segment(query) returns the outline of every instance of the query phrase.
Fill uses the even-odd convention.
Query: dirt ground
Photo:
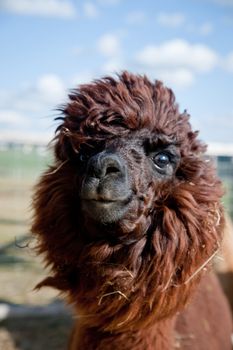
[[[50,273],[44,269],[41,259],[32,255],[32,250],[27,247],[23,249],[17,247],[13,247],[4,254],[0,254],[0,350],[64,350],[67,348],[68,338],[71,331],[73,322],[71,314],[63,303],[56,290],[49,288],[43,288],[38,291],[34,290],[35,285]],[[14,310],[8,314],[4,315],[4,307]]]
[[[70,332],[72,325],[72,318],[66,315],[58,317],[31,317],[25,318],[9,319],[0,323],[0,349],[3,350],[65,350],[67,345]]]
[[[46,273],[42,268],[42,264],[35,260],[39,264],[27,262],[25,258],[23,263],[7,264],[0,264],[0,350],[64,350],[67,348],[68,338],[71,331],[73,322],[72,317],[60,299],[58,299],[58,292],[50,288],[44,288],[39,291],[33,291],[35,284],[43,279]],[[14,311],[7,316],[1,315],[1,308],[4,312],[4,306]]]

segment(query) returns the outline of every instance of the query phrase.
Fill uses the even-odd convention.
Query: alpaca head
[[[147,326],[158,320],[171,316],[184,305],[203,271],[205,264],[218,248],[223,224],[222,210],[219,202],[222,194],[221,186],[210,163],[204,158],[205,146],[197,138],[197,133],[192,131],[187,113],[180,113],[172,91],[159,82],[152,83],[146,77],[136,76],[125,72],[116,79],[106,78],[87,85],[82,85],[71,94],[69,102],[62,109],[63,116],[54,141],[55,163],[42,177],[37,187],[34,199],[35,215],[32,229],[39,238],[38,250],[45,255],[47,263],[51,266],[54,275],[43,281],[41,285],[52,285],[65,292],[71,302],[75,303],[83,324],[114,332]]]

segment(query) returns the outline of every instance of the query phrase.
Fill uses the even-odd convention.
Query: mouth
[[[112,199],[100,197],[96,198],[82,198],[82,208],[85,214],[86,214],[90,217],[96,221],[103,223],[112,223],[117,221],[121,219],[124,214],[125,214],[132,199],[132,194],[130,194],[124,198],[116,198]]]
[[[102,205],[107,204],[105,205],[109,204],[112,204],[121,202],[125,202],[125,199],[117,199],[111,200],[113,199],[97,198],[99,199],[93,198],[82,198],[82,202],[83,201],[89,202],[95,204],[101,204],[99,205],[104,204]]]

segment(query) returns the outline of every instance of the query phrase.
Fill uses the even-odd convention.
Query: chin
[[[111,224],[116,223],[122,219],[127,212],[129,207],[129,204],[131,200],[131,198],[128,199],[123,201],[108,201],[86,200],[82,200],[82,210],[84,214],[85,214],[93,220],[101,224]]]

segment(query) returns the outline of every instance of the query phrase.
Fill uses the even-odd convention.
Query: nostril
[[[114,173],[119,173],[120,172],[119,168],[118,168],[114,166],[109,166],[106,168],[106,172],[105,175],[111,174]]]
[[[107,177],[111,178],[111,175],[122,176],[126,175],[125,174],[125,168],[124,161],[116,154],[104,152],[102,152],[90,158],[88,164],[87,170],[87,174],[91,177],[102,179],[105,177]]]

